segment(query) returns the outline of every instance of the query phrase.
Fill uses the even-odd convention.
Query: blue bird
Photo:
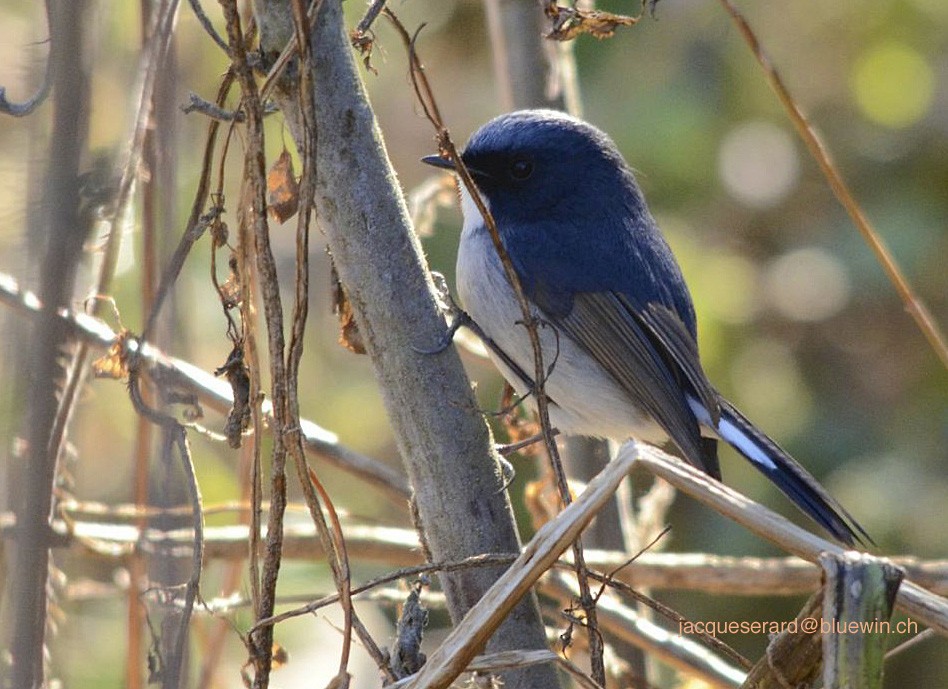
[[[530,110],[505,114],[487,123],[473,135],[461,155],[489,209],[531,306],[545,326],[538,329],[545,365],[554,364],[545,385],[552,424],[564,433],[594,436],[624,441],[632,437],[656,445],[672,444],[684,459],[720,481],[717,438],[726,441],[767,477],[801,509],[843,544],[870,538],[841,505],[808,472],[718,393],[705,376],[699,359],[695,311],[680,268],[649,211],[632,171],[608,135],[587,123],[556,111]],[[521,396],[533,388],[533,352],[520,307],[483,220],[470,194],[459,184],[463,223],[457,262],[457,288],[465,310],[504,355],[490,355],[504,376]],[[452,161],[430,155],[423,162],[453,170]]]

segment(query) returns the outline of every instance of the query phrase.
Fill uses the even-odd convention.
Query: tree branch
[[[312,41],[315,51],[314,102],[319,140],[317,202],[321,224],[378,377],[398,446],[413,486],[420,530],[435,560],[457,560],[483,552],[519,552],[519,544],[510,507],[502,487],[488,429],[480,415],[456,351],[452,348],[435,355],[421,355],[414,350],[442,340],[447,328],[434,298],[434,288],[417,239],[410,227],[406,207],[381,141],[381,136],[358,75],[338,0],[326,0],[321,4]],[[489,651],[547,647],[536,603],[527,598],[491,640]],[[441,577],[453,619],[458,620],[500,573],[495,567],[479,570],[452,573]],[[295,84],[288,79],[279,81],[273,93],[298,144],[303,140]],[[507,687],[554,687],[557,683],[555,672],[545,666],[529,672],[505,673]],[[261,34],[264,54],[280,53],[288,38]],[[258,3],[258,13],[286,11],[281,2]]]
[[[401,473],[378,461],[339,444],[336,435],[313,422],[303,419],[300,423],[305,449],[311,454],[377,488],[394,504],[403,509],[409,494],[407,481]],[[225,415],[234,404],[233,392],[229,384],[188,362],[167,355],[146,342],[141,344],[140,354],[149,374],[166,386],[191,392],[203,404]],[[56,314],[71,335],[99,350],[106,350],[116,342],[117,336],[103,321],[87,315],[61,309]],[[42,312],[41,301],[34,293],[21,289],[15,279],[0,272],[0,302],[31,318],[37,318]],[[263,405],[263,413],[269,424],[265,428],[272,426],[272,405],[267,401]],[[129,346],[138,347],[130,339]]]

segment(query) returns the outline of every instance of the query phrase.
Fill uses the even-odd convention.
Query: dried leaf
[[[229,236],[229,230],[226,222],[224,222],[218,215],[208,225],[212,240],[213,247],[218,248],[225,245],[227,243]]]
[[[351,352],[358,354],[365,354],[366,352],[362,337],[358,329],[351,306],[344,288],[339,279],[334,264],[331,272],[333,309],[339,319],[340,327],[339,343]]]
[[[415,581],[403,605],[397,622],[396,637],[390,657],[389,666],[396,677],[401,679],[418,672],[427,660],[425,654],[421,652],[424,630],[428,620],[428,611],[421,600],[420,594],[425,584],[421,581]]]
[[[294,173],[292,159],[288,150],[284,148],[279,157],[270,170],[267,177],[267,198],[269,214],[279,223],[284,223],[297,212],[299,204],[299,185]]]
[[[632,26],[639,22],[640,17],[621,15],[599,10],[585,10],[574,8],[555,7],[555,10],[547,9],[553,20],[553,26],[547,37],[557,40],[566,41],[571,40],[582,34],[588,34],[600,40],[612,37],[619,26]]]
[[[507,443],[515,444],[538,435],[541,431],[541,427],[538,421],[531,415],[524,413],[524,405],[517,400],[514,389],[507,383],[505,383],[501,401],[501,409],[508,411],[500,416],[500,420],[507,435]],[[541,456],[545,451],[545,443],[537,442],[519,449],[518,453],[523,456]]]
[[[225,363],[214,372],[216,376],[224,375],[231,385],[234,402],[226,421],[224,430],[230,446],[235,449],[241,446],[243,432],[249,427],[251,417],[250,396],[250,380],[249,371],[243,359],[243,350],[239,344],[234,347]]]
[[[272,645],[272,669],[275,670],[286,665],[289,661],[289,655],[287,650],[283,646],[275,642]]]
[[[117,380],[125,380],[128,376],[128,368],[126,354],[126,342],[130,334],[127,329],[122,329],[104,356],[92,362],[93,373],[96,378],[109,378]]]
[[[524,489],[523,500],[526,509],[531,518],[531,523],[534,529],[538,529],[558,515],[561,509],[561,503],[559,489],[551,470],[546,470],[540,477],[527,483]],[[571,497],[575,499],[576,493],[571,482],[569,488]]]
[[[239,277],[239,267],[236,255],[232,254],[229,260],[229,265],[230,271],[227,278],[220,286],[221,297],[224,308],[229,310],[240,305],[241,289]]]
[[[371,63],[371,59],[374,46],[374,36],[371,32],[367,33],[362,32],[357,29],[351,32],[350,39],[352,46],[361,53],[364,65],[366,69],[378,76],[378,72]]]

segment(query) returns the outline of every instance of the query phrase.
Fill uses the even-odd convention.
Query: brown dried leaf
[[[226,421],[224,430],[230,446],[235,449],[241,446],[243,432],[249,427],[251,416],[250,393],[250,381],[249,370],[244,362],[242,349],[239,344],[234,347],[225,363],[214,372],[216,376],[224,375],[231,385],[234,402]]]
[[[95,378],[109,378],[117,380],[125,380],[129,375],[126,354],[126,342],[130,334],[127,329],[122,329],[117,335],[116,339],[109,348],[105,355],[93,361],[92,367]]]
[[[501,402],[501,409],[510,411],[500,416],[500,420],[507,435],[507,443],[514,444],[531,438],[541,433],[541,427],[538,421],[531,415],[523,413],[524,404],[517,404],[514,390],[509,384],[505,382]],[[517,451],[521,456],[541,456],[545,449],[544,442],[537,442],[522,448]]]
[[[213,248],[218,248],[225,245],[227,243],[229,236],[229,230],[226,222],[225,222],[218,216],[211,221],[208,226],[212,239]]]
[[[230,271],[227,278],[220,286],[220,292],[224,308],[228,310],[239,306],[241,297],[241,287],[239,277],[239,268],[236,255],[232,254],[229,260],[229,265]]]
[[[352,46],[360,52],[362,56],[364,65],[366,69],[378,76],[378,72],[371,63],[371,59],[374,46],[374,35],[370,33],[365,33],[356,29],[351,32],[350,39]]]
[[[272,669],[275,670],[286,665],[289,661],[289,655],[287,650],[283,646],[275,642],[272,645]]]
[[[284,148],[279,157],[270,170],[267,177],[267,198],[269,215],[280,223],[284,223],[297,212],[299,204],[299,185],[294,173],[292,158],[288,150]]]
[[[334,264],[331,270],[333,310],[339,319],[340,325],[339,343],[351,352],[358,354],[365,354],[366,352],[363,340],[357,326],[351,306],[344,288],[339,279]]]
[[[548,37],[556,40],[565,41],[571,40],[582,34],[588,34],[600,40],[612,37],[619,26],[632,26],[639,22],[640,17],[626,16],[598,10],[583,10],[576,8],[564,8],[558,7],[554,18],[553,25]]]

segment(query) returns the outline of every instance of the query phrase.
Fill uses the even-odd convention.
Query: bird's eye
[[[532,161],[525,158],[515,158],[511,164],[509,170],[509,174],[514,180],[521,181],[525,180],[530,177],[533,172],[534,167]]]

